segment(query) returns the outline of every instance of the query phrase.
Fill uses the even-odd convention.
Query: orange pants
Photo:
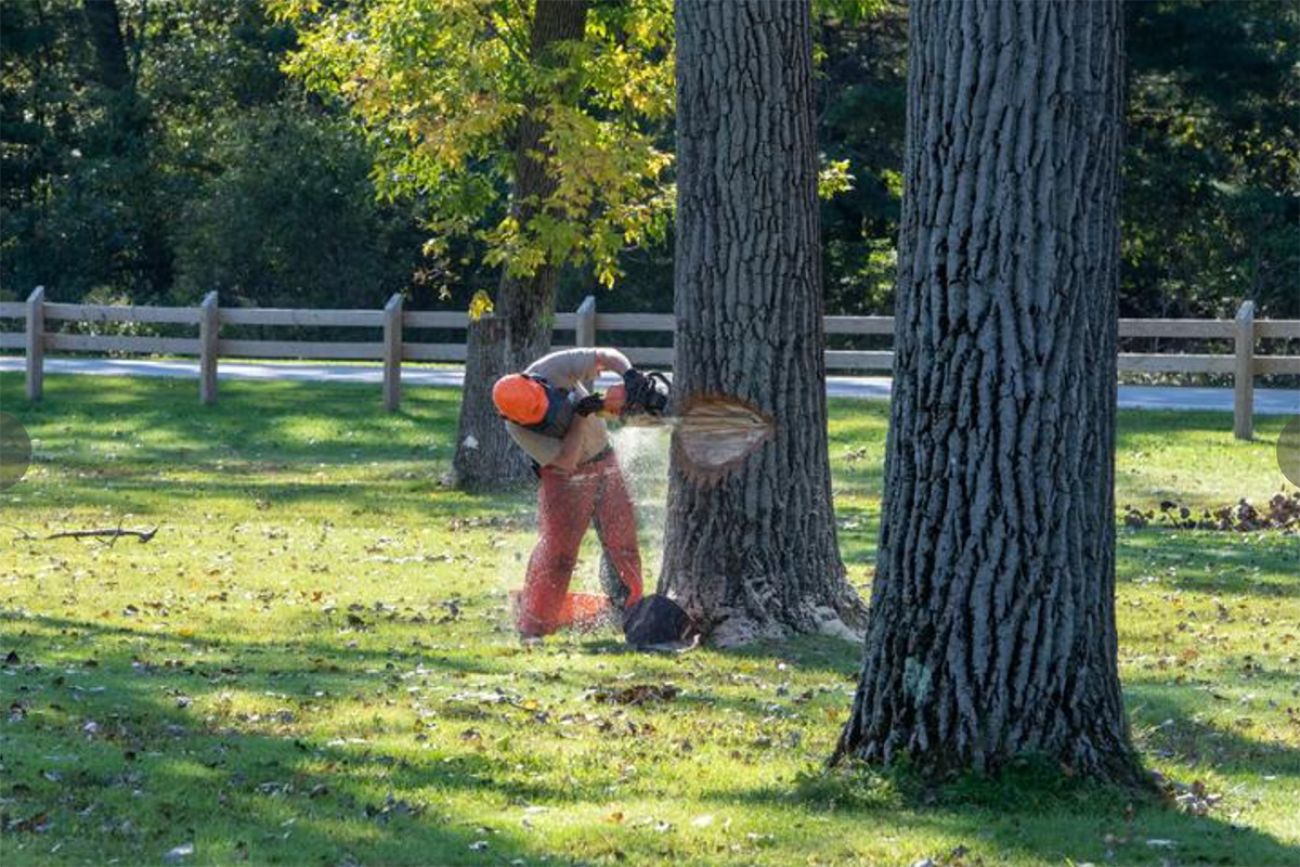
[[[622,472],[613,453],[609,453],[580,466],[570,475],[545,466],[540,471],[539,506],[539,540],[531,555],[518,610],[518,629],[523,635],[536,636],[552,633],[563,625],[560,615],[576,563],[581,540],[594,520],[602,547],[621,584],[616,595],[626,595],[616,601],[626,609],[640,600],[642,593],[641,566],[633,507]]]

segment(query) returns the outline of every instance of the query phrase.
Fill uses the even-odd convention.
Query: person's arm
[[[632,367],[630,360],[620,351],[610,348],[576,348],[553,352],[530,365],[526,372],[546,378],[552,384],[562,388],[572,388],[577,384],[595,380],[601,371],[608,370],[621,375]]]
[[[626,355],[617,349],[609,348],[597,348],[596,353],[596,367],[597,373],[606,370],[622,375],[632,368],[632,364]]]
[[[591,422],[585,417],[575,415],[561,442],[560,450],[552,461],[546,465],[565,473],[575,472],[583,444],[586,427]]]

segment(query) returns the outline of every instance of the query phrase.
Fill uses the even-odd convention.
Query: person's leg
[[[614,587],[602,569],[602,579],[606,592],[615,603],[625,610],[638,602],[643,594],[641,563],[634,509],[624,476],[615,456],[611,454],[601,462],[601,486],[595,504],[595,523],[604,553],[619,583]]]
[[[530,558],[523,590],[520,596],[517,626],[524,636],[537,636],[553,633],[559,626],[559,617],[576,562],[581,540],[590,521],[597,488],[597,476],[577,474],[571,476],[543,467],[540,474],[539,503],[539,538]]]

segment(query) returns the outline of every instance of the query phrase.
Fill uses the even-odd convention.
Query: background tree
[[[413,279],[423,235],[411,215],[410,203],[377,202],[369,147],[338,111],[306,96],[279,69],[295,40],[293,28],[270,21],[260,0],[117,0],[112,4],[71,0],[16,0],[0,5],[0,201],[4,230],[0,272],[0,297],[17,298],[42,283],[56,300],[190,303],[209,289],[220,289],[225,303],[376,307],[392,292],[411,286],[416,296],[426,287]],[[321,267],[333,250],[348,264],[342,269]]]
[[[274,9],[302,12],[276,21],[261,0],[114,0],[8,0],[0,5],[0,298],[14,299],[43,283],[57,299],[189,303],[204,283],[241,303],[373,307],[400,289],[418,309],[443,303],[463,310],[477,291],[497,292],[501,269],[482,266],[509,208],[514,152],[492,122],[493,93],[510,91],[517,116],[524,90],[517,54],[528,51],[527,4],[481,2],[473,8],[504,23],[455,32],[458,41],[486,41],[480,52],[458,46],[443,66],[468,71],[441,92],[495,144],[467,154],[462,162],[483,184],[453,183],[422,168],[437,162],[400,116],[364,137],[326,70],[314,71],[320,89],[309,95],[280,69],[303,26],[310,41],[318,23],[307,0],[274,0]],[[1299,219],[1300,10],[1268,0],[1125,3],[1129,78],[1122,220],[1121,316],[1221,316],[1252,296],[1265,317],[1300,317],[1294,226]],[[902,0],[822,0],[815,6],[814,57],[817,127],[825,166],[848,159],[854,187],[822,204],[824,289],[827,313],[888,313],[892,308],[902,163],[907,26]],[[662,104],[634,125],[661,154],[672,150],[671,29],[666,0],[652,4],[594,4],[580,49],[593,57],[582,74],[605,81],[591,92],[654,95]],[[664,311],[672,306],[672,237],[660,246],[629,242],[616,231],[609,234],[618,289],[601,297],[602,310]],[[413,19],[397,15],[382,32],[389,46],[374,65],[379,78],[400,76],[403,105],[417,105],[431,74],[408,78],[398,37]],[[601,285],[591,261],[558,269],[558,305],[568,310]],[[87,14],[116,8],[117,61],[106,78]],[[242,257],[253,213],[267,214],[279,212],[271,238]],[[319,5],[343,25],[384,3],[332,0]],[[587,98],[600,136],[622,142],[612,107]],[[323,246],[345,252],[353,266],[342,272],[321,269],[313,251]],[[114,88],[124,67],[135,112],[123,112]],[[458,1],[427,5],[445,15],[471,7]],[[441,242],[424,258],[420,248],[431,232]],[[451,221],[430,231],[430,215]],[[443,130],[437,140],[469,142]],[[655,208],[661,228],[669,202]],[[279,188],[253,189],[262,177]],[[359,101],[363,82],[347,85]],[[509,29],[511,50],[496,37]],[[256,154],[258,171],[241,171]]]
[[[820,3],[829,14],[815,18],[814,44],[817,97],[818,140],[826,162],[846,161],[854,179],[852,188],[825,200],[822,206],[822,234],[824,291],[828,313],[866,315],[892,312],[900,199],[906,86],[907,11],[903,2],[885,0],[854,9],[852,4]]]
[[[510,439],[490,398],[490,387],[500,376],[522,369],[550,349],[560,262],[545,256],[528,271],[504,267],[498,291],[499,317],[470,324],[464,390],[461,406],[453,471],[459,485],[468,488],[504,488],[521,484],[531,477],[531,461]],[[573,100],[573,77],[556,78],[549,93],[528,93],[523,110],[512,133],[514,157],[513,184],[508,222],[525,227],[560,215],[546,213],[544,204],[559,188],[560,176],[546,160],[550,127],[542,111],[545,96],[551,101]],[[528,59],[539,68],[562,69],[564,46],[584,39],[588,3],[583,0],[535,0]]]
[[[1121,316],[1232,316],[1243,299],[1254,299],[1262,316],[1300,318],[1300,246],[1295,229],[1300,222],[1300,5],[1274,2],[1196,2],[1125,3],[1129,64],[1122,244]]]
[[[448,268],[456,240],[468,240],[477,254],[462,264],[502,266],[497,319],[473,329],[456,467],[465,487],[505,487],[527,474],[526,463],[506,437],[490,404],[490,383],[501,371],[520,368],[549,347],[557,278],[564,265],[587,266],[605,286],[617,279],[621,250],[661,238],[673,198],[665,176],[671,158],[655,144],[655,123],[671,114],[671,20],[666,2],[589,5],[548,0],[525,4],[493,0],[388,0],[319,12],[317,3],[281,0],[278,11],[300,27],[303,43],[290,69],[315,91],[342,98],[367,129],[376,155],[375,177],[382,196],[418,198],[432,235],[424,251]]]
[[[1114,526],[1113,482],[1119,237],[1119,168],[1122,118],[1120,3],[956,3],[922,0],[912,5],[906,179],[896,313],[896,356],[880,542],[861,682],[836,754],[887,763],[902,757],[928,773],[992,769],[1023,753],[1044,753],[1075,770],[1129,783],[1138,779],[1118,680],[1114,600]]]
[[[676,324],[675,391],[678,401],[710,393],[739,397],[776,420],[776,436],[734,473],[717,484],[701,481],[677,454],[672,462],[662,584],[723,643],[854,625],[861,615],[860,602],[846,581],[837,546],[827,453],[816,141],[814,136],[811,25],[809,3],[683,0],[676,6],[679,159],[675,307]]]

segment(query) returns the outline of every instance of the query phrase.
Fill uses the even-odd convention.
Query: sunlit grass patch
[[[855,688],[861,648],[827,637],[668,657],[627,652],[614,631],[565,636],[523,648],[510,630],[506,592],[520,583],[534,528],[531,497],[472,497],[445,488],[458,392],[408,388],[402,414],[383,415],[372,386],[224,383],[219,406],[197,407],[192,382],[50,376],[41,406],[20,404],[20,378],[0,375],[3,404],[27,423],[43,456],[32,475],[0,498],[0,656],[14,655],[1,669],[0,852],[4,864],[158,862],[178,845],[195,845],[184,863],[385,864],[877,864],[1199,863],[1284,864],[1300,861],[1300,695],[1300,587],[1295,536],[1118,529],[1120,663],[1134,735],[1150,767],[1219,796],[1204,817],[1073,779],[1031,762],[996,780],[964,778],[936,790],[899,773],[824,771]],[[1222,502],[1264,497],[1281,483],[1268,447],[1277,426],[1262,422],[1258,444],[1232,442],[1228,419],[1206,414],[1122,413],[1117,502],[1155,507],[1164,496]],[[830,450],[843,550],[853,584],[868,588],[877,533],[886,413],[884,406],[833,400]],[[57,529],[160,526],[152,542],[44,540]],[[662,521],[662,482],[646,477],[641,492],[646,524]],[[578,582],[594,589],[594,546],[587,546]],[[656,532],[646,529],[646,565],[657,572]]]

